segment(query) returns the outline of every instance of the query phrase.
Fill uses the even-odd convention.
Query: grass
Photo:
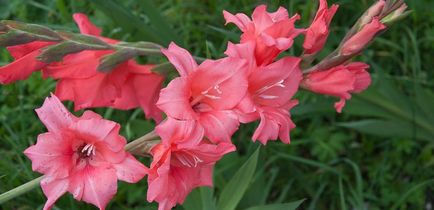
[[[301,103],[292,113],[297,126],[291,135],[292,143],[288,145],[273,141],[261,149],[255,173],[236,209],[246,209],[253,206],[275,203],[284,203],[305,199],[300,209],[318,210],[337,209],[424,209],[426,205],[434,203],[434,142],[432,106],[434,107],[433,53],[434,49],[434,2],[428,0],[408,1],[409,7],[413,12],[407,19],[395,25],[372,45],[359,59],[371,64],[375,84],[365,93],[356,95],[340,115],[332,109],[333,99],[302,92],[297,95]],[[6,2],[0,0],[0,18],[42,24],[56,29],[77,31],[72,21],[71,14],[81,12],[88,14],[95,23],[104,28],[104,35],[128,41],[153,40],[164,44],[173,39],[197,56],[216,58],[221,57],[228,41],[236,42],[239,32],[233,25],[225,26],[221,11],[251,13],[258,1],[249,0],[231,1],[204,1],[158,0],[150,4],[143,1],[101,1],[97,0],[71,1],[60,0],[50,1],[15,0]],[[0,153],[0,192],[7,191],[39,175],[31,171],[30,161],[22,154],[23,150],[35,142],[37,135],[45,131],[33,110],[41,105],[43,100],[55,88],[52,80],[41,80],[40,74],[34,74],[30,79],[7,86],[0,86]],[[217,166],[215,173],[215,191],[201,189],[197,191],[205,205],[223,196],[219,195],[240,167],[258,146],[249,140],[256,125],[243,125],[233,139],[238,148],[237,152],[226,156]],[[329,0],[342,5],[332,24],[333,31],[322,56],[333,49],[356,19],[373,1]],[[153,122],[146,121],[140,111],[123,111],[96,109],[105,117],[123,124],[122,134],[130,140],[152,130]],[[120,183],[118,193],[107,209],[155,209],[157,205],[146,203],[146,181],[133,185]],[[298,11],[302,17],[299,27],[306,26],[316,10],[314,1],[288,0],[269,3],[269,8],[276,9],[280,4],[292,12]],[[4,204],[1,209],[41,209],[45,199],[40,188]],[[54,209],[96,209],[92,206],[74,201],[69,194],[61,198]],[[4,64],[10,61],[10,56],[3,49],[0,54],[0,62]],[[296,53],[300,51],[301,40],[297,40],[296,45],[289,53]],[[188,198],[194,202],[196,198]]]

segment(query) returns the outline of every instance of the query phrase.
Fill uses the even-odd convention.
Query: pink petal
[[[337,67],[323,71],[313,72],[306,76],[303,81],[303,86],[312,91],[317,93],[339,97],[349,98],[349,92],[353,90],[356,79],[354,74],[343,67],[345,66],[339,66]]]
[[[174,43],[173,42],[169,45],[168,49],[163,49],[161,50],[162,52],[169,60],[175,67],[181,76],[186,76],[190,74],[196,70],[197,68],[197,63],[188,51],[178,46]]]
[[[269,13],[267,11],[267,6],[265,5],[260,5],[256,7],[252,14],[252,19],[255,25],[256,30],[260,32],[264,31],[267,28],[273,24],[273,20]]]
[[[74,96],[75,110],[79,110],[84,108],[93,107],[97,107],[112,106],[119,93],[119,89],[107,79],[105,74],[100,73],[95,76],[88,79],[80,79],[73,80],[71,84],[73,86],[71,87],[74,91]]]
[[[134,85],[135,76],[131,75],[127,80],[123,86],[121,88],[121,92],[120,97],[116,98],[112,106],[113,107],[117,109],[126,110],[132,109],[137,107],[139,103]],[[146,89],[137,89],[139,92],[139,90],[146,91]],[[142,83],[143,86],[148,84]],[[147,96],[146,93],[145,96]]]
[[[186,145],[191,146],[197,145],[204,137],[204,130],[202,126],[198,125],[198,122],[194,120],[190,120],[182,121],[178,120],[168,117],[165,121],[161,123],[155,128],[156,132],[161,138],[163,143],[167,145],[171,145],[173,143]]]
[[[74,15],[73,13],[73,18],[76,23],[80,29],[80,32],[83,34],[91,35],[95,36],[99,36],[101,33],[101,29],[97,27],[92,23],[90,21],[86,15],[81,13],[75,13]]]
[[[47,127],[48,131],[55,133],[60,134],[61,130],[67,127],[73,123],[76,119],[64,106],[56,96],[52,94],[51,97],[46,98],[43,105],[39,108],[35,110],[38,116],[45,126]]]
[[[191,88],[193,96],[205,97],[201,100],[201,103],[205,103],[215,109],[221,110],[224,109],[231,109],[237,105],[244,96],[248,86],[245,72],[247,67],[244,60],[236,58],[227,57],[225,58],[213,61],[209,60],[204,61],[199,67],[199,70],[192,75],[192,80]],[[214,96],[212,97],[206,97],[206,95]]]
[[[14,82],[18,80],[22,80],[26,79],[35,71],[39,70],[47,65],[47,64],[40,61],[36,59],[36,55],[37,56],[41,53],[38,49],[24,56],[5,66],[0,67],[0,84],[8,84]]]
[[[250,85],[249,90],[252,95],[256,95],[254,97],[255,102],[264,105],[268,106],[279,107],[287,103],[294,95],[297,91],[300,83],[302,79],[302,73],[299,66],[301,59],[294,57],[285,57],[263,68],[252,73],[253,74],[249,77]]]
[[[369,69],[369,65],[366,64],[361,62],[353,62],[355,63],[350,63],[350,64],[346,66],[349,71],[355,74],[356,80],[354,86],[354,90],[351,92],[358,93],[368,88],[371,83],[371,77],[367,69]]]
[[[269,13],[270,17],[272,18],[273,22],[276,22],[288,19],[289,18],[288,11],[283,7],[279,7],[277,11],[273,13]]]
[[[170,82],[166,88],[162,89],[160,93],[160,97],[157,102],[157,107],[163,111],[169,116],[176,119],[185,120],[190,120],[196,118],[196,114],[191,107],[189,99],[190,99],[191,93],[190,94],[188,79],[180,77],[174,79]]]
[[[336,108],[337,113],[341,113],[344,106],[345,106],[346,100],[346,99],[350,99],[348,98],[341,98],[339,101],[334,104],[335,110]]]
[[[117,179],[116,172],[113,168],[99,167],[95,168],[87,167],[80,175],[82,180],[84,184],[84,188],[82,196],[83,201],[93,204],[99,208],[100,210],[104,210],[109,201],[113,198],[117,191]]]
[[[47,200],[44,206],[43,210],[50,210],[56,201],[67,191],[69,182],[68,179],[55,179],[51,177],[44,177],[40,182],[42,190],[47,198]]]
[[[115,145],[117,145],[111,142],[113,141],[106,141],[106,139],[112,132],[116,133],[119,129],[119,125],[117,123],[110,121],[102,119],[89,119],[85,120],[80,120],[73,124],[68,128],[73,131],[74,131],[76,136],[85,139],[92,141],[87,143],[95,143],[100,141],[104,141],[106,143],[111,143]],[[117,147],[119,146],[114,146]]]
[[[100,62],[100,57],[113,51],[83,51],[79,53],[74,54],[70,54],[64,57],[64,58],[61,62],[53,63],[46,67],[43,71],[44,77],[50,77],[56,79],[84,79],[89,78],[98,74],[97,68]]]
[[[201,168],[198,179],[196,179],[196,183],[192,186],[196,187],[200,187],[207,186],[212,187],[213,185],[213,174],[214,164],[210,164],[212,165],[206,165]]]
[[[70,100],[68,101],[73,101],[75,100],[74,91],[71,87],[74,86],[74,82],[71,80],[59,80],[56,85],[55,95],[61,100],[63,101]]]
[[[141,163],[135,159],[132,155],[127,153],[127,154],[124,161],[118,164],[114,164],[113,167],[115,168],[117,177],[119,179],[129,183],[136,183],[142,179],[147,173],[148,169]]]
[[[238,119],[236,114],[232,111],[212,111],[214,112],[209,112],[201,114],[199,121],[202,126],[204,127],[205,131],[205,136],[209,138],[213,142],[230,142],[232,134],[238,129],[239,125]]]
[[[156,122],[160,122],[162,119],[162,113],[160,109],[156,106],[162,85],[164,81],[164,77],[158,74],[152,73],[153,74],[139,75],[135,76],[133,82],[137,98],[141,107],[145,113],[148,118],[153,118]]]
[[[252,23],[252,22],[249,17],[244,14],[240,13],[234,15],[230,13],[225,10],[223,10],[224,19],[226,20],[225,26],[226,25],[229,23],[233,23],[234,24],[243,32],[247,30],[248,25]]]
[[[34,51],[39,51],[41,48],[54,44],[53,42],[35,41],[30,43],[18,45],[7,47],[7,49],[14,59],[19,59],[33,52]]]
[[[290,118],[289,112],[284,109],[269,108],[265,108],[262,112],[260,112],[261,117],[261,121],[252,138],[254,141],[258,140],[264,145],[270,140],[276,140],[278,136],[282,142],[288,144],[290,143],[289,133],[291,129],[295,128],[295,125]]]
[[[68,176],[73,166],[71,161],[73,153],[71,142],[63,139],[59,136],[57,136],[51,133],[45,133],[38,136],[37,144],[30,147],[25,150],[24,153],[32,162],[32,170],[48,175],[52,177],[60,178],[64,178]]]

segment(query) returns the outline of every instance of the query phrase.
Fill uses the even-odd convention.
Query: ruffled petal
[[[162,121],[162,114],[161,110],[157,107],[156,103],[157,103],[161,88],[164,81],[164,77],[155,73],[151,73],[153,74],[138,75],[134,77],[133,83],[135,90],[137,98],[141,107],[145,113],[148,118],[151,118],[158,122]]]
[[[202,113],[199,120],[200,124],[204,127],[205,131],[205,136],[213,142],[230,142],[232,134],[238,129],[239,123],[237,115],[232,111],[217,111]]]
[[[43,208],[43,210],[50,210],[54,204],[67,190],[69,186],[69,182],[68,179],[55,179],[51,177],[44,177],[40,182],[42,190],[47,198],[47,200]]]
[[[129,183],[136,183],[142,179],[147,174],[148,170],[145,166],[134,158],[131,154],[127,153],[125,158],[124,161],[118,164],[113,164],[114,169],[115,167],[117,178],[119,179]]]
[[[262,32],[273,24],[273,20],[269,13],[267,11],[267,6],[265,5],[260,5],[256,7],[252,14],[252,19],[255,25],[255,29],[260,32]]]
[[[60,134],[62,129],[66,128],[73,123],[76,119],[65,107],[56,96],[52,94],[51,97],[46,98],[43,105],[39,108],[35,110],[38,116],[45,126],[47,127],[48,131],[58,134]]]
[[[224,10],[223,13],[224,18],[226,21],[225,25],[229,24],[227,23],[232,23],[234,24],[243,32],[247,30],[249,24],[253,23],[252,22],[249,17],[242,13],[238,13],[235,15],[232,14]]]
[[[250,84],[249,88],[250,94],[252,94],[256,103],[263,105],[277,107],[283,106],[285,104],[292,98],[297,91],[302,79],[302,73],[299,66],[300,60],[299,58],[291,57],[286,57],[275,62],[252,73],[249,78]]]
[[[178,46],[174,43],[173,42],[169,45],[168,49],[163,49],[161,50],[162,52],[169,60],[175,67],[181,76],[186,76],[190,74],[196,70],[198,65],[190,53],[186,50]]]
[[[80,137],[83,139],[91,140],[94,142],[86,142],[89,143],[95,143],[101,141],[105,141],[103,142],[108,144],[113,142],[111,141],[106,141],[107,136],[113,131],[114,132],[118,131],[119,130],[119,126],[117,123],[110,121],[102,119],[89,119],[85,120],[80,120],[70,126],[69,129],[75,132],[76,137]],[[117,129],[114,131],[115,127]]]
[[[96,206],[101,210],[104,210],[109,201],[113,198],[117,191],[117,178],[115,169],[111,168],[101,167],[91,168],[93,167],[88,167],[79,175],[83,178],[84,187],[82,196],[82,200],[86,202],[90,203]]]
[[[24,56],[5,66],[0,67],[0,84],[9,84],[18,80],[22,80],[26,79],[34,72],[46,66],[47,64],[36,59],[36,55],[37,56],[41,53],[38,49]]]
[[[101,32],[101,29],[97,27],[91,22],[90,21],[86,15],[81,13],[76,13],[72,15],[74,20],[75,21],[79,28],[81,33],[84,34],[96,36],[100,36]]]
[[[38,136],[37,144],[30,147],[25,150],[24,153],[32,162],[32,170],[37,171],[43,174],[53,177],[60,178],[64,178],[68,176],[73,166],[71,161],[73,153],[71,142],[65,141],[57,136],[51,133],[45,133]]]
[[[288,144],[290,143],[290,138],[289,133],[291,129],[295,128],[295,125],[290,118],[290,114],[286,109],[280,108],[269,108],[267,107],[260,111],[261,121],[252,138],[254,141],[258,140],[264,145],[270,140],[275,140],[279,137],[282,142]],[[289,107],[295,106],[298,103],[294,100]]]
[[[196,118],[196,114],[191,107],[189,99],[190,99],[191,93],[190,94],[188,79],[180,77],[171,81],[166,88],[162,89],[160,93],[160,96],[157,102],[157,107],[163,111],[169,116],[176,119],[185,120],[190,120]]]
[[[208,105],[217,110],[228,109],[235,107],[244,96],[248,86],[246,71],[247,66],[245,60],[236,58],[227,57],[216,61],[206,60],[199,66],[199,70],[192,75],[192,80],[191,89],[193,97],[201,97],[200,102]]]
[[[162,141],[165,145],[171,145],[172,143],[181,144],[187,146],[193,146],[198,144],[204,137],[204,131],[203,127],[199,125],[197,121],[193,120],[188,120],[182,121],[178,120],[168,117],[165,121],[159,124],[155,129],[157,134],[161,137]]]
[[[36,41],[30,43],[12,46],[7,47],[7,49],[14,59],[19,59],[33,52],[33,51],[37,51],[47,46],[54,44],[54,42]]]

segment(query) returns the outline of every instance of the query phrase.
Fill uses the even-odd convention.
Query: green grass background
[[[408,0],[409,8],[413,11],[409,17],[395,25],[385,33],[365,52],[358,59],[370,64],[374,83],[364,94],[354,95],[342,114],[336,114],[332,108],[335,99],[314,95],[301,90],[297,96],[301,104],[291,112],[298,127],[291,132],[292,143],[288,146],[278,142],[271,142],[265,147],[261,147],[257,166],[254,174],[236,209],[244,209],[265,204],[282,203],[305,199],[299,209],[317,210],[352,209],[427,209],[434,204],[434,39],[434,0]],[[71,16],[74,12],[85,12],[99,26],[103,28],[105,36],[128,41],[154,41],[166,45],[171,39],[200,57],[219,58],[225,50],[227,41],[237,42],[240,32],[232,25],[225,27],[222,11],[251,13],[262,1],[244,0],[235,1],[165,0],[148,1],[144,0],[87,0],[77,1],[55,0],[0,0],[0,19],[9,19],[45,25],[58,30],[77,31]],[[46,131],[33,110],[41,105],[44,99],[55,87],[54,81],[41,79],[40,74],[36,73],[30,79],[6,86],[0,86],[0,192],[4,192],[40,175],[31,171],[30,161],[22,154],[23,150],[35,142],[37,135]],[[217,164],[215,175],[215,190],[201,189],[196,191],[189,197],[185,206],[176,209],[211,209],[208,205],[219,199],[224,188],[241,166],[259,145],[249,141],[256,124],[242,126],[233,139],[239,150],[227,156]],[[333,49],[362,12],[374,1],[370,0],[329,0],[341,6],[331,26],[332,31],[322,56]],[[119,111],[108,109],[95,109],[104,116],[122,124],[122,134],[130,140],[152,130],[153,123],[145,120],[141,111]],[[156,204],[149,204],[146,200],[146,180],[134,185],[120,183],[117,195],[109,205],[107,209],[156,209]],[[272,10],[284,5],[293,15],[297,11],[302,17],[298,27],[306,27],[316,11],[316,1],[307,0],[266,1]],[[8,210],[41,209],[45,200],[42,190],[38,189],[3,204],[0,209]],[[92,206],[74,201],[69,194],[61,198],[54,209],[97,209]],[[0,64],[4,65],[12,60],[3,48],[0,52]],[[302,39],[298,39],[295,46],[288,54],[299,53]],[[160,61],[157,57],[147,61]],[[73,104],[67,103],[71,109]]]

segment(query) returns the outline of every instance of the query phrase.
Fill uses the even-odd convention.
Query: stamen
[[[203,94],[204,96],[209,98],[212,99],[217,100],[215,99],[219,99],[222,97],[207,94]]]
[[[92,144],[86,144],[81,151],[81,152],[84,156],[89,157],[92,155],[95,155],[96,153],[96,147]]]
[[[279,98],[279,96],[269,95],[262,95],[264,94],[258,96],[261,98],[266,99],[274,99]]]
[[[258,94],[260,94],[268,90],[273,87],[283,87],[281,88],[287,87],[283,84],[281,84],[285,81],[283,80],[282,80],[278,81],[278,82],[268,86],[265,86],[255,92]]]

